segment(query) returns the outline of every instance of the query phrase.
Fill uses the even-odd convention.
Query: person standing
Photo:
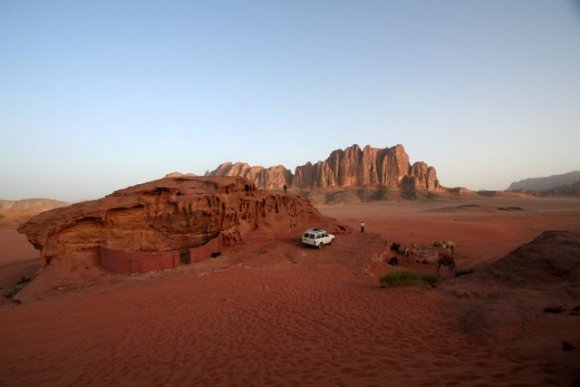
[[[362,221],[360,227],[361,233],[364,233],[365,229],[365,225],[366,226],[364,221]]]

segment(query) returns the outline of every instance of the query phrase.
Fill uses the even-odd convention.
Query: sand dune
[[[54,292],[42,300],[16,305],[4,303],[0,308],[0,385],[12,386],[33,385],[210,385],[479,386],[507,386],[570,385],[578,371],[576,352],[562,352],[558,343],[549,343],[550,357],[524,356],[525,348],[536,348],[545,338],[538,334],[514,342],[509,330],[482,335],[463,329],[448,293],[437,288],[380,288],[376,277],[382,269],[367,273],[370,262],[384,252],[385,240],[427,244],[439,239],[453,239],[458,245],[459,267],[480,269],[537,236],[546,228],[562,228],[580,231],[580,201],[562,202],[527,200],[514,203],[525,211],[466,212],[425,210],[454,205],[449,203],[409,202],[346,206],[320,206],[322,212],[352,226],[355,231],[341,235],[333,245],[320,250],[303,248],[292,234],[273,241],[247,241],[215,259],[171,271],[134,276],[111,276],[104,284]],[[405,266],[427,271],[435,268],[404,261]],[[357,227],[361,219],[367,223],[367,234],[359,233]],[[497,207],[507,204],[490,201],[483,204]]]

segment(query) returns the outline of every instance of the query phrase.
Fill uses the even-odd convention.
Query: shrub
[[[432,286],[438,283],[439,279],[437,275],[433,273],[417,273],[412,271],[406,270],[395,270],[379,277],[379,280],[381,287],[390,286],[405,286],[426,285],[430,285]]]

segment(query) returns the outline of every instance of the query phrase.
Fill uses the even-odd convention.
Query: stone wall
[[[189,259],[189,263],[198,262],[212,257],[212,254],[221,253],[222,245],[222,236],[220,233],[217,237],[209,241],[205,244],[201,246],[195,248],[189,249],[188,257]]]
[[[221,234],[199,247],[188,249],[184,257],[180,261],[180,254],[178,251],[160,252],[134,252],[110,249],[103,247],[99,247],[99,260],[101,264],[107,271],[122,274],[127,274],[142,273],[176,268],[182,263],[189,264],[205,260],[220,253],[223,246],[222,241],[222,236]]]
[[[174,251],[166,252],[133,252],[109,249],[101,246],[99,250],[100,264],[108,271],[123,274],[143,273],[153,271],[172,269],[179,266],[179,253]]]

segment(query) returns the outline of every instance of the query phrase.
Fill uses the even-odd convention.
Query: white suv
[[[306,230],[302,236],[302,242],[303,244],[319,248],[319,249],[323,247],[323,245],[332,244],[335,237],[334,235],[329,233],[324,230],[315,228],[311,228]]]

